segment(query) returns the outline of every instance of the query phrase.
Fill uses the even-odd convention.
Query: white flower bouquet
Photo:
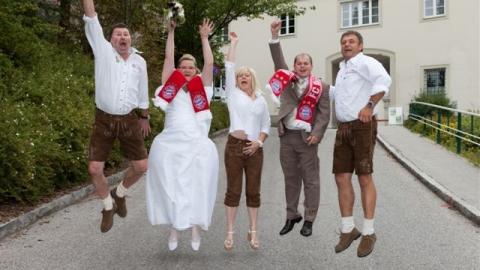
[[[177,25],[181,25],[185,22],[185,18],[183,6],[181,3],[174,1],[170,0],[167,4],[167,9],[164,10],[165,16],[165,21],[168,22],[171,20],[175,21]]]

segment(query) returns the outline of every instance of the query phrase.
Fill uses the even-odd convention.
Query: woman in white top
[[[198,250],[200,245],[200,229],[207,230],[210,224],[217,191],[219,159],[215,145],[208,137],[211,119],[199,119],[192,102],[191,93],[186,91],[189,85],[198,75],[195,58],[190,55],[183,55],[178,62],[178,70],[187,83],[180,89],[165,109],[165,118],[164,129],[154,140],[149,153],[147,177],[146,183],[147,211],[149,219],[152,225],[165,224],[171,226],[168,246],[170,250],[175,250],[178,242],[178,230],[192,229],[191,245],[193,250]],[[209,103],[213,93],[212,85],[213,63],[213,57],[208,40],[208,36],[213,26],[207,19],[199,28],[203,50],[204,64],[201,79]],[[165,84],[174,72],[174,37],[175,23],[171,22],[168,26],[168,33],[162,77],[163,84]],[[156,90],[154,102],[156,106],[162,106],[159,94],[161,87]]]
[[[260,197],[261,175],[263,159],[263,153],[262,146],[268,135],[270,126],[270,118],[265,100],[256,87],[257,83],[253,69],[246,67],[239,68],[235,74],[235,52],[239,37],[232,31],[229,35],[231,43],[225,64],[227,102],[230,119],[230,126],[228,139],[225,149],[225,164],[227,175],[227,189],[224,202],[226,207],[227,225],[227,235],[223,245],[227,251],[233,250],[233,238],[235,218],[242,191],[243,171],[246,176],[246,200],[250,224],[247,238],[252,249],[259,249],[259,244],[257,233],[257,217],[260,204]]]

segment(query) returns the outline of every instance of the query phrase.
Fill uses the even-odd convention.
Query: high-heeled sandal
[[[230,251],[232,250],[234,246],[234,242],[233,237],[234,231],[229,231],[228,230],[227,235],[232,235],[232,239],[229,239],[227,237],[224,241],[224,247],[226,251]]]
[[[253,235],[254,233],[256,237],[256,231],[253,231],[249,230],[248,232],[247,239],[251,248],[255,250],[259,249],[260,245],[259,240],[251,236]]]

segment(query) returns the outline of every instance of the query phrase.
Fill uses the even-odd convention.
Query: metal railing
[[[441,145],[442,139],[442,133],[455,137],[456,141],[456,152],[460,155],[462,148],[462,141],[473,144],[474,145],[480,147],[480,134],[475,134],[475,123],[480,124],[480,114],[451,108],[423,102],[411,102],[409,109],[409,118],[416,121],[424,124],[423,129],[425,133],[427,126],[436,130],[436,142]],[[456,120],[455,128],[450,126],[450,121]],[[469,121],[469,127],[461,125],[463,121]]]

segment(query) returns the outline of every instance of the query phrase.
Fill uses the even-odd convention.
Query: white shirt
[[[148,79],[146,62],[142,57],[138,55],[136,49],[131,48],[131,53],[127,60],[123,59],[105,38],[97,16],[93,17],[84,16],[86,35],[95,57],[95,101],[97,108],[110,114],[119,115],[123,115],[127,114],[132,110],[138,107],[144,109],[148,109]]]
[[[333,99],[335,103],[335,110],[338,121],[343,122],[348,122],[358,119],[359,112],[366,106],[371,96],[381,92],[388,94],[389,88],[391,84],[391,79],[381,63],[371,57],[367,56],[360,52],[354,57],[345,62],[345,61],[340,62],[340,69],[337,75],[336,80],[335,87],[330,87],[330,99]],[[378,112],[378,108],[375,107],[373,113],[375,116]]]
[[[284,118],[283,122],[286,128],[292,130],[302,130],[306,129],[304,127],[299,125],[298,121],[296,121],[297,110],[297,106]],[[292,82],[293,84],[296,95],[300,98],[309,85],[308,82],[308,77],[304,77],[306,78],[299,78],[298,82]],[[270,39],[269,42],[270,44],[279,43],[280,39],[278,38],[276,39]]]
[[[297,110],[296,106],[285,118],[282,123],[284,123],[286,128],[292,130],[301,130],[305,129],[304,127],[299,125],[298,121],[296,121]],[[296,95],[300,98],[304,92],[309,86],[309,77],[304,77],[306,78],[298,78],[298,82],[292,82]]]
[[[261,132],[269,135],[270,123],[270,118],[266,102],[263,96],[257,90],[256,97],[254,100],[243,91],[236,87],[235,64],[232,62],[225,61],[226,85],[225,85],[227,100],[227,105],[229,110],[230,126],[229,132],[231,133],[235,131],[244,131],[248,140],[253,141],[257,140]]]

